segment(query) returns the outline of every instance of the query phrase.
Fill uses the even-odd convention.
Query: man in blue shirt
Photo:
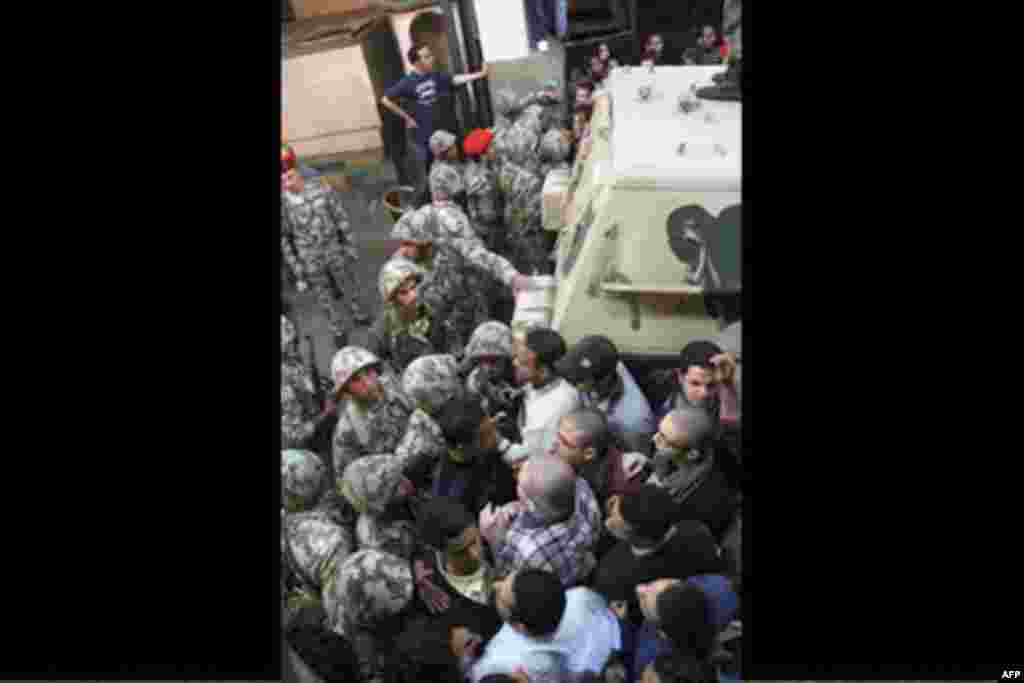
[[[404,120],[407,128],[411,133],[412,151],[416,162],[413,166],[414,182],[419,194],[424,193],[432,156],[429,146],[429,140],[435,129],[436,107],[439,98],[450,95],[455,87],[486,77],[488,73],[488,67],[485,63],[481,71],[474,73],[454,76],[450,74],[433,70],[435,59],[430,48],[424,45],[413,45],[406,56],[414,69],[385,92],[381,100],[382,105]],[[414,100],[411,116],[392,100],[402,97]]]

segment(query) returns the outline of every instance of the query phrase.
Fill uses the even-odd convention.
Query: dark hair
[[[470,396],[462,396],[446,403],[442,408],[437,419],[444,437],[450,443],[456,445],[465,445],[474,443],[485,415],[479,398]]]
[[[561,335],[554,330],[542,328],[529,331],[526,337],[526,347],[537,355],[537,361],[542,366],[552,367],[567,351],[566,345]]]
[[[672,642],[678,652],[692,655],[703,661],[707,660],[712,653],[715,635],[715,627],[710,618],[710,606],[707,596],[699,586],[686,582],[681,582],[665,589],[656,599],[655,610],[659,627]]]
[[[288,632],[287,640],[297,655],[324,681],[357,681],[359,676],[358,660],[348,640],[337,634],[316,624],[304,624]]]
[[[420,58],[419,55],[419,51],[425,47],[429,47],[424,44],[415,44],[407,51],[407,56],[409,63],[414,65],[418,63]]]
[[[667,490],[654,484],[644,484],[635,494],[623,497],[620,508],[620,513],[624,520],[631,528],[636,536],[651,541],[658,541],[662,539],[678,518],[680,510]]]
[[[565,591],[558,576],[551,572],[535,569],[524,569],[516,572],[513,583],[514,607],[511,611],[511,618],[525,626],[532,636],[545,636],[554,633],[560,624],[566,604]]]
[[[479,683],[516,683],[516,680],[509,675],[505,674],[490,674],[481,679]]]
[[[657,656],[652,664],[658,676],[660,683],[716,683],[717,677],[710,666],[691,655],[671,651]]]
[[[710,362],[711,358],[718,354],[722,353],[722,349],[710,341],[702,340],[690,342],[680,351],[680,368],[685,372],[692,366],[696,366],[708,370],[714,369]]]
[[[476,521],[467,509],[456,499],[444,497],[436,497],[423,504],[419,511],[419,521],[418,528],[421,539],[428,545],[438,550],[444,551],[449,543],[460,536],[466,529],[476,525]]]
[[[455,681],[462,680],[458,662],[451,650],[450,640],[451,634],[451,623],[445,619],[419,618],[410,622],[405,630],[396,640],[387,679],[391,683],[419,683],[423,681]]]

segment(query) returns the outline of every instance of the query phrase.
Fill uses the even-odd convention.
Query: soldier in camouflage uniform
[[[416,409],[410,417],[406,433],[395,453],[402,459],[406,472],[413,474],[415,483],[426,492],[433,484],[433,476],[437,465],[447,452],[447,448],[442,431],[436,419],[445,404],[464,393],[464,387],[458,372],[458,366],[453,355],[429,355],[415,360],[403,374],[402,380],[404,393],[414,402]]]
[[[460,355],[472,331],[486,316],[486,309],[477,289],[477,296],[471,296],[470,266],[489,274],[516,291],[530,286],[529,279],[522,276],[508,260],[487,250],[473,231],[465,214],[451,204],[440,207],[429,205],[405,214],[397,221],[390,237],[402,241],[402,246],[391,258],[411,261],[424,270],[425,277],[419,292],[420,297],[432,308],[436,319],[444,320],[448,333],[454,336],[445,347],[456,355]]]
[[[329,519],[344,527],[354,528],[356,516],[347,501],[337,492],[331,477],[330,469],[318,455],[308,450],[287,449],[282,451],[281,476],[282,515],[311,511],[323,512]]]
[[[380,359],[368,350],[357,347],[345,347],[338,352],[332,361],[331,370],[339,398],[338,409],[338,422],[335,428],[332,453],[336,485],[340,487],[339,478],[348,465],[363,456],[384,452],[393,452],[405,433],[407,424],[414,407],[402,390],[399,380],[390,372],[383,372]]]
[[[333,522],[328,515],[320,511],[309,511],[287,515],[282,522],[281,547],[286,588],[285,603],[283,607],[284,624],[289,624],[301,611],[322,609],[322,589],[335,576],[338,565],[352,553],[354,548],[352,531]]]
[[[463,180],[463,165],[459,159],[457,139],[452,133],[442,130],[434,132],[430,139],[430,148],[435,159],[432,165],[428,179],[428,187],[432,189],[436,183],[435,178],[443,176],[448,178],[445,182],[448,192],[448,199],[458,204],[461,208],[466,209],[466,192]]]
[[[282,408],[281,431],[283,448],[304,448],[308,447],[321,422],[330,418],[333,412],[333,405],[318,406],[315,397],[317,392],[313,382],[317,382],[325,389],[324,396],[330,393],[323,378],[313,377],[299,354],[296,330],[293,324],[286,316],[281,315],[281,404]]]
[[[423,270],[408,260],[390,260],[382,267],[379,277],[379,288],[383,303],[382,311],[371,331],[376,341],[378,353],[399,375],[415,359],[424,355],[446,352],[447,333],[442,320],[436,319],[430,306],[419,299],[418,288],[424,277]]]
[[[383,683],[387,653],[392,650],[395,637],[399,634],[406,619],[416,614],[415,585],[411,564],[408,560],[373,549],[363,549],[351,555],[337,567],[335,574],[324,588],[323,601],[329,627],[351,643],[359,661],[362,681],[372,683]]]
[[[357,324],[369,322],[368,316],[363,312],[358,299],[359,286],[354,275],[354,267],[358,258],[348,217],[340,198],[331,188],[319,179],[304,180],[295,168],[291,168],[283,176],[283,187],[281,207],[281,248],[284,259],[296,281],[300,293],[311,287],[328,318],[337,344],[345,338],[349,330]],[[342,301],[336,300],[333,291],[335,285],[340,291]]]
[[[495,321],[488,321],[475,330],[466,349],[466,357],[462,364],[469,372],[466,382],[466,388],[470,395],[478,397],[486,414],[493,416],[500,412],[505,412],[507,417],[499,425],[515,425],[520,407],[522,391],[515,385],[515,374],[512,361],[513,351],[512,330],[505,324]],[[513,430],[502,430],[505,437],[515,441],[520,440]]]
[[[502,243],[501,214],[495,166],[496,153],[492,144],[493,134],[487,129],[474,129],[464,140],[464,153],[466,160],[463,169],[463,175],[467,198],[467,213],[476,232],[490,250],[501,253]]]
[[[348,466],[343,474],[341,488],[342,495],[359,514],[356,526],[356,539],[360,549],[375,549],[411,560],[416,549],[416,535],[414,519],[408,500],[417,490],[410,480],[403,475],[403,462],[400,458],[390,454],[379,454],[361,458]]]

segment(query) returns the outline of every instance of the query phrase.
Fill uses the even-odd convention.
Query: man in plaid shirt
[[[561,459],[547,454],[532,455],[519,475],[518,500],[495,510],[490,505],[482,510],[480,516],[480,530],[491,547],[498,576],[528,568],[539,569],[556,573],[566,588],[585,582],[597,563],[593,552],[603,528],[601,511],[590,485]]]

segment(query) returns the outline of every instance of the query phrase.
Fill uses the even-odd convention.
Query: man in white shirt
[[[519,417],[519,426],[523,441],[532,453],[547,453],[555,443],[560,419],[583,406],[577,389],[554,372],[554,365],[566,352],[565,342],[556,331],[539,327],[528,332],[524,344],[515,347],[513,359],[518,384],[524,385],[524,402]]]
[[[501,673],[510,674],[521,666],[531,678],[555,675],[577,674],[588,671],[600,673],[614,650],[622,648],[622,631],[617,617],[609,608],[603,597],[586,587],[564,590],[557,576],[548,572],[534,569],[523,569],[494,584],[495,605],[505,624],[488,644],[482,655],[468,670],[471,683],[477,683],[488,675]]]

